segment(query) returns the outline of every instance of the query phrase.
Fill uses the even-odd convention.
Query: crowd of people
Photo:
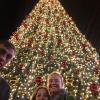
[[[64,83],[63,78],[60,74],[61,73],[55,72],[53,72],[49,74],[47,81],[47,87],[43,86],[38,86],[33,92],[32,97],[31,95],[30,100],[71,100],[69,99],[68,98],[68,94],[64,87]],[[0,68],[2,68],[13,59],[16,54],[16,52],[15,48],[13,44],[7,40],[3,41],[0,41]],[[10,87],[6,80],[1,77],[0,80],[0,100],[9,100],[10,91]],[[73,100],[75,100],[75,98],[70,99]]]

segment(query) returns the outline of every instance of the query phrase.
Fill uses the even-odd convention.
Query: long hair
[[[38,91],[41,89],[45,89],[48,95],[48,100],[50,100],[50,97],[49,92],[47,88],[43,86],[40,86],[36,88],[33,93],[30,99],[31,100],[36,100],[36,96]]]

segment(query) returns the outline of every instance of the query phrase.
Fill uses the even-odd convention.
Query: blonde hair
[[[61,79],[62,84],[62,88],[64,88],[64,81],[62,75],[61,76],[60,72],[56,71],[54,71],[48,75],[47,82],[47,86],[48,88],[49,79],[51,76],[56,75]]]

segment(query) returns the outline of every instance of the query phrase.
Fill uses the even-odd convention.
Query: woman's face
[[[42,88],[43,89],[39,89],[36,95],[36,100],[48,100],[48,94],[46,90]]]

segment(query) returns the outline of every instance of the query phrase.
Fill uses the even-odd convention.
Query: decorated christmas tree
[[[10,100],[29,100],[30,97],[34,90],[34,88],[40,85],[46,85],[47,79],[48,74],[54,71],[58,71],[64,78],[65,87],[68,91],[69,95],[74,96],[79,100],[95,100],[100,99],[100,91],[99,87],[100,83],[100,61],[99,56],[96,51],[86,39],[84,35],[79,31],[75,24],[72,20],[70,16],[66,13],[64,9],[58,0],[40,0],[33,10],[32,11],[26,18],[22,23],[21,25],[13,35],[10,40],[11,42],[15,44],[17,53],[16,58],[8,65],[6,65],[10,67],[5,67],[5,69],[3,69],[1,73],[4,78],[9,82],[11,89],[11,93]]]

